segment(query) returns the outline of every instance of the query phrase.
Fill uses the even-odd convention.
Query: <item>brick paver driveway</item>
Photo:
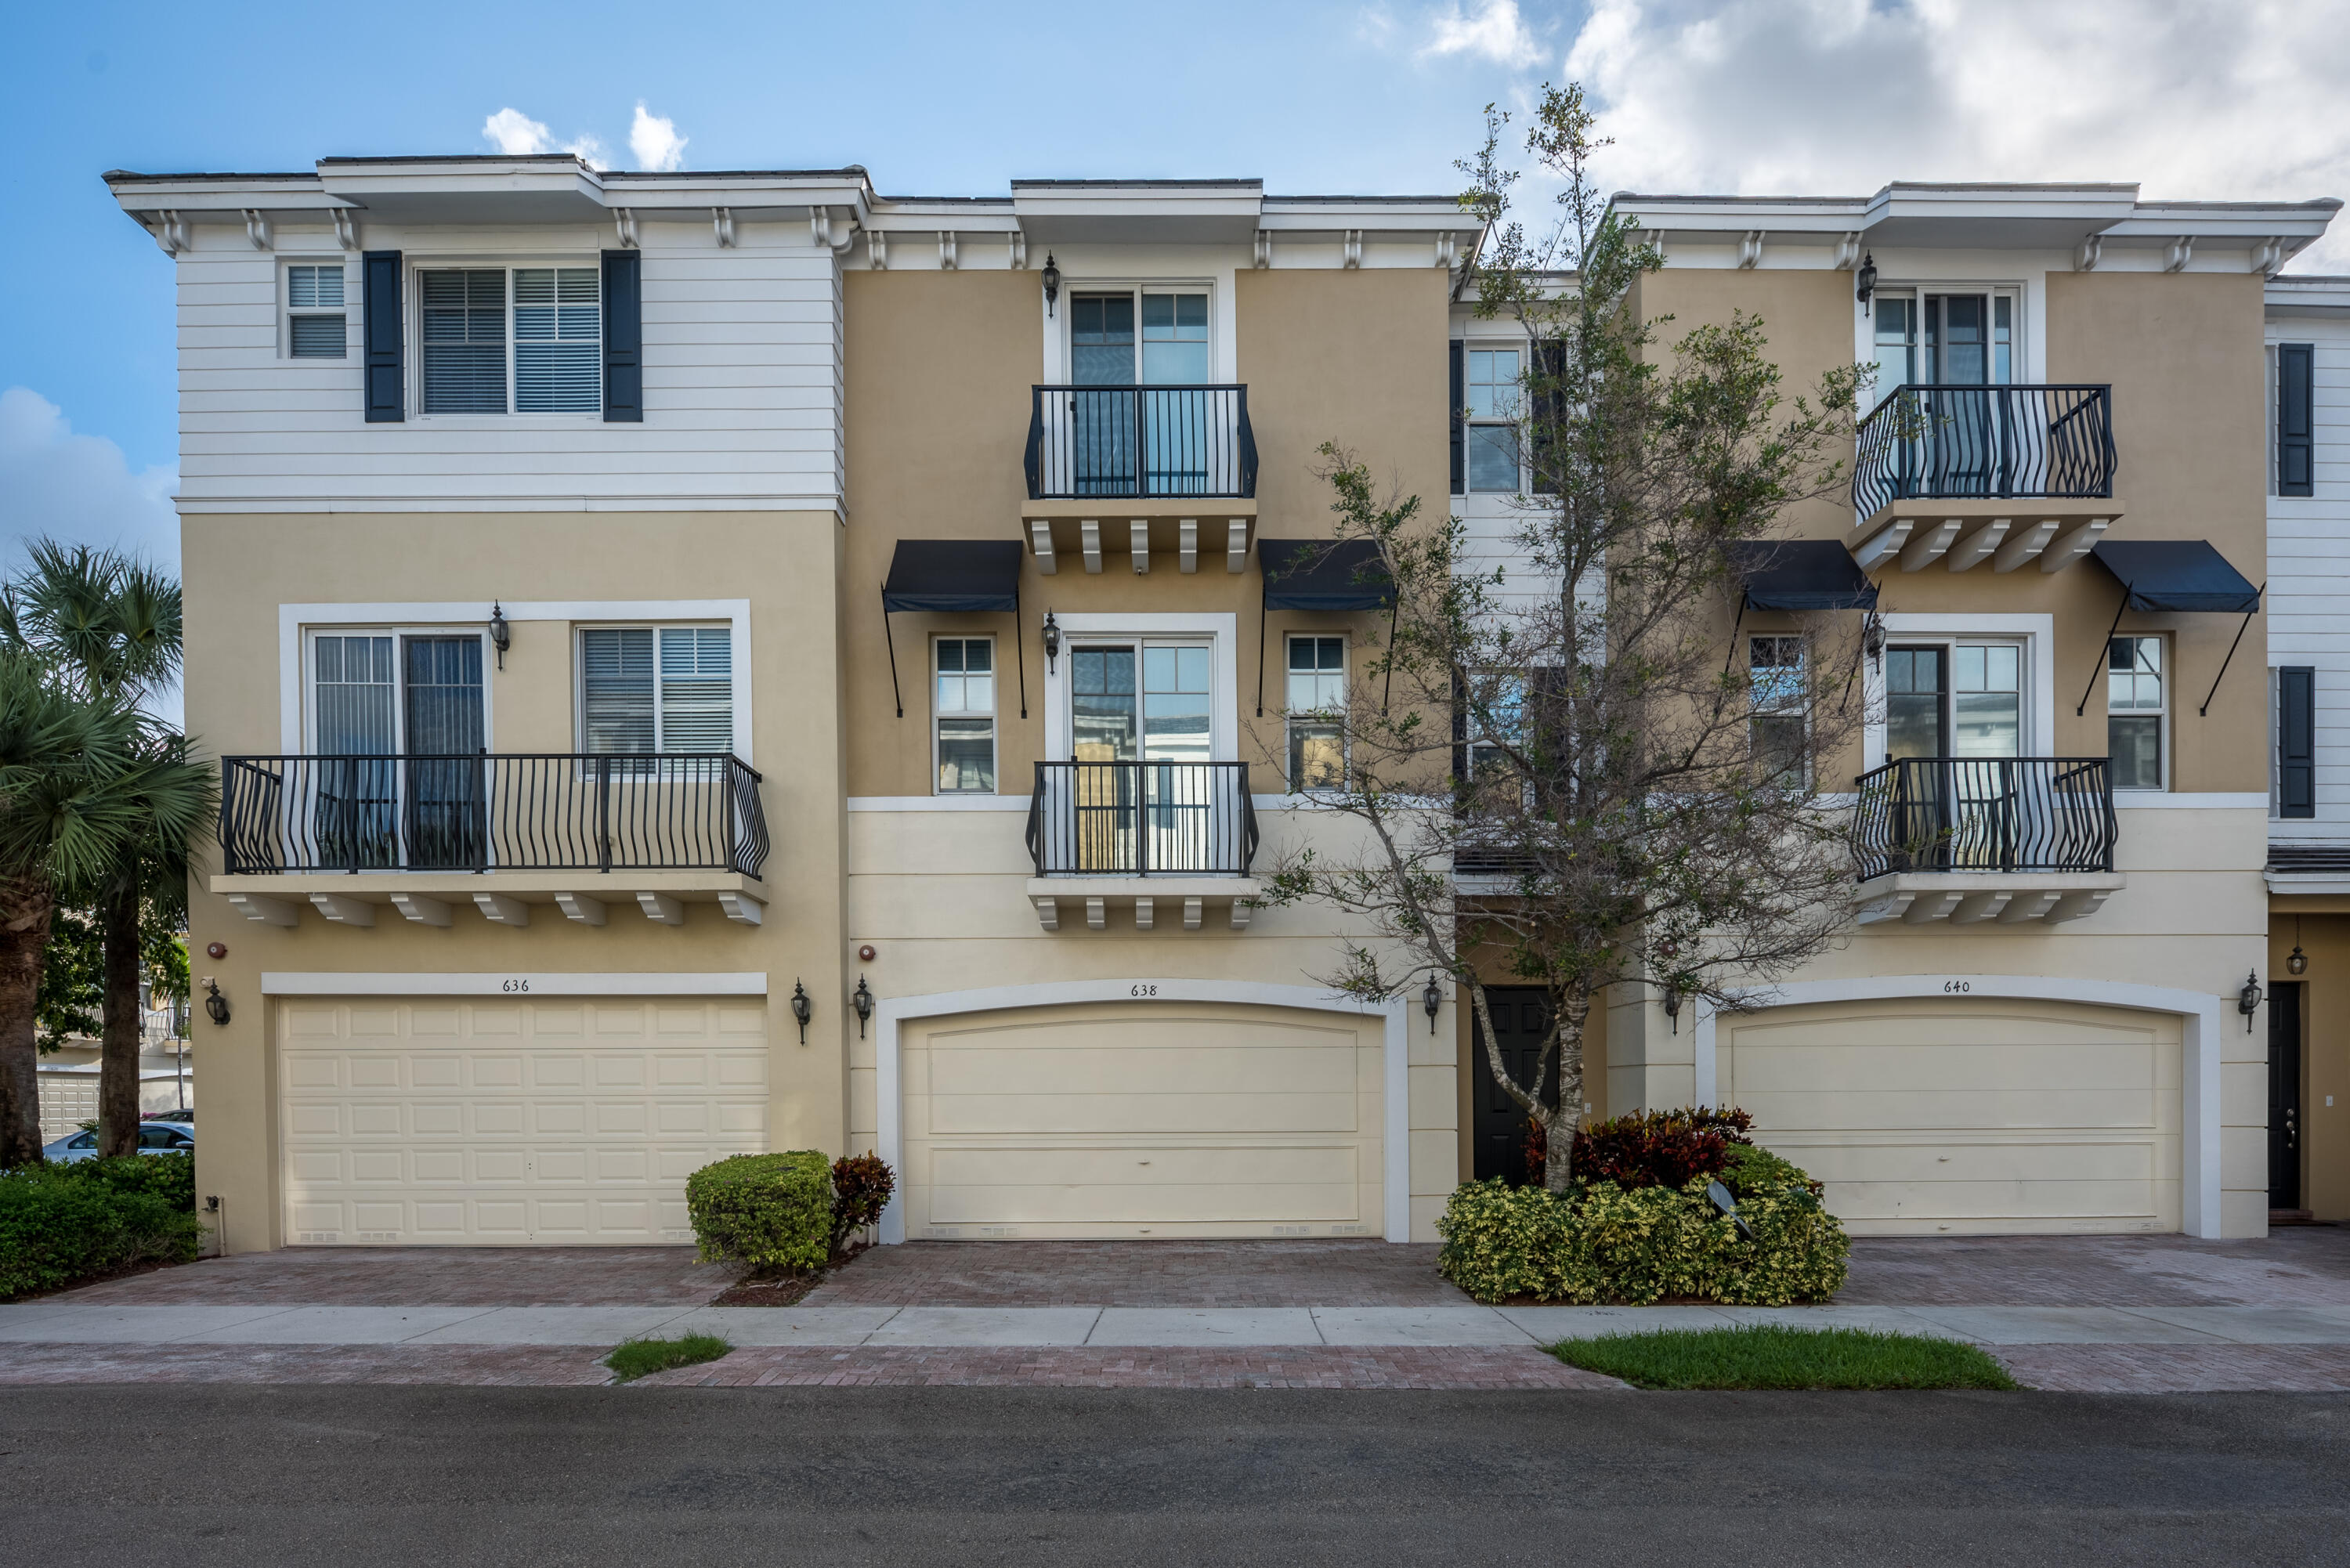
[[[806,1298],[810,1306],[858,1304],[999,1306],[1244,1307],[1468,1305],[1471,1299],[1436,1273],[1436,1245],[1337,1240],[1279,1241],[1001,1242],[914,1241],[867,1252]]]
[[[297,1248],[235,1256],[131,1276],[48,1298],[94,1305],[244,1304],[519,1306],[702,1305],[734,1282],[738,1269],[696,1263],[691,1247],[569,1247],[564,1248]]]
[[[1939,1238],[1863,1238],[1853,1242],[1850,1275],[1838,1303],[1886,1305],[1991,1304],[2070,1306],[2310,1305],[2350,1303],[2350,1227],[2295,1226],[2277,1229],[2263,1241],[2203,1241],[2176,1235]]]

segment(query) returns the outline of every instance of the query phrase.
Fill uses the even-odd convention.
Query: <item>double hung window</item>
[[[939,793],[993,792],[996,786],[993,639],[990,638],[941,638],[935,643],[936,788]]]
[[[1800,785],[1805,778],[1808,755],[1806,649],[1804,637],[1797,635],[1755,635],[1750,638],[1750,750],[1767,778],[1778,784]]]
[[[1293,790],[1335,790],[1344,787],[1346,773],[1345,724],[1347,697],[1345,638],[1294,635],[1287,641],[1287,748],[1289,782]]]
[[[593,413],[602,408],[602,317],[600,269],[587,267],[433,268],[418,272],[422,358],[422,407],[424,413]]]
[[[727,627],[597,628],[579,632],[581,686],[581,750],[591,754],[632,755],[731,753],[733,749],[733,632]]]
[[[293,358],[342,358],[346,357],[345,272],[342,264],[296,264],[286,268],[287,352]]]
[[[1520,421],[1523,394],[1522,354],[1515,348],[1482,348],[1471,346],[1466,350],[1467,480],[1470,492],[1517,492],[1521,487]]]
[[[2114,788],[2159,790],[2166,787],[2167,683],[2162,637],[2123,635],[2110,639],[2107,665],[2108,744]]]

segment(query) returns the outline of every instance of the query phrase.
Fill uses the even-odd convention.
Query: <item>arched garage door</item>
[[[2170,1231],[2180,1228],[2180,1029],[2170,1014],[2038,1002],[1930,998],[1782,1007],[1719,1019],[1717,1073],[1721,1100],[1753,1114],[1757,1139],[1826,1181],[1828,1206],[1855,1234]]]
[[[1383,1023],[1378,1018],[1274,1008],[1170,1002],[1008,1010],[907,1021],[900,1039],[906,1230],[908,1239],[1089,1239],[1378,1235],[1381,1232]]]

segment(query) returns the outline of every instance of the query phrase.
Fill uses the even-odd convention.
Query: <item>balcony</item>
[[[1137,929],[1152,929],[1161,905],[1180,915],[1185,929],[1198,929],[1209,905],[1228,904],[1232,929],[1246,929],[1260,884],[1249,877],[1259,837],[1246,763],[1038,762],[1025,835],[1035,875],[1026,889],[1045,929],[1057,929],[1061,902],[1083,902],[1089,929],[1104,929],[1109,908],[1132,906]]]
[[[1859,425],[1851,498],[1861,525],[1854,554],[1871,571],[1898,555],[1904,570],[1916,571],[1937,560],[1960,572],[1988,559],[2002,573],[2033,561],[2050,573],[2083,557],[2119,512],[2113,496],[2117,462],[2107,386],[1986,386],[1904,385],[1895,389]]]
[[[1849,838],[1858,867],[1859,923],[2062,922],[2094,913],[2125,881],[2113,868],[2116,822],[2106,758],[1938,758],[1901,759],[1861,776]]]
[[[755,772],[730,754],[601,755],[578,753],[498,754],[465,755],[300,755],[224,757],[220,831],[224,871],[212,885],[252,919],[292,926],[298,907],[273,896],[305,898],[332,923],[371,926],[376,909],[388,903],[411,920],[447,926],[450,898],[475,905],[494,924],[527,925],[531,904],[555,903],[567,919],[600,926],[608,898],[634,904],[657,922],[681,924],[685,902],[718,902],[731,919],[756,924],[765,898],[759,882],[770,845]]]
[[[1032,421],[1024,457],[1030,500],[1253,498],[1259,462],[1243,386],[1035,386],[1032,395]]]

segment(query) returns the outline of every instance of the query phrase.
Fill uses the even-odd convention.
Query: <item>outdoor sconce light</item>
[[[502,604],[494,601],[493,614],[489,620],[487,629],[497,656],[497,668],[502,670],[504,657],[511,643],[511,627],[503,614]]]
[[[2287,961],[2287,967],[2290,973],[2299,976],[2306,972],[2308,962],[2307,957],[2297,942]]]
[[[801,1045],[806,1044],[806,1030],[813,1012],[812,1002],[799,980],[795,979],[794,992],[789,1003],[790,1011],[799,1025]]]
[[[859,1039],[864,1038],[867,1022],[871,1016],[876,1002],[864,976],[860,974],[859,980],[851,1000],[856,1013],[859,1021]]]
[[[1856,297],[1860,305],[1865,307],[1870,300],[1878,277],[1871,252],[1866,257],[1856,275]]]
[[[2247,981],[2240,992],[2237,1001],[2238,1010],[2245,1016],[2248,1035],[2251,1031],[2253,1016],[2263,1000],[2263,993],[2255,973],[2248,973]]]
[[[1045,297],[1048,307],[1048,317],[1052,316],[1062,277],[1052,253],[1048,252],[1048,257],[1041,275]]]
[[[1684,993],[1678,986],[1668,985],[1661,1004],[1671,1023],[1674,1034],[1678,1033],[1678,1015],[1683,1004]]]
[[[203,982],[207,992],[203,1004],[207,1014],[217,1026],[225,1026],[231,1019],[231,1004],[221,993],[213,978],[206,977]]]
[[[1430,1021],[1431,1037],[1436,1033],[1436,1021],[1442,1003],[1442,992],[1432,975],[1425,986],[1421,998],[1422,1006]]]
[[[1867,612],[1864,622],[1863,647],[1873,670],[1879,667],[1887,639],[1882,616],[1872,610]]]
[[[1048,661],[1048,674],[1055,669],[1055,663],[1062,642],[1061,633],[1053,612],[1049,608],[1042,627],[1043,646]]]

